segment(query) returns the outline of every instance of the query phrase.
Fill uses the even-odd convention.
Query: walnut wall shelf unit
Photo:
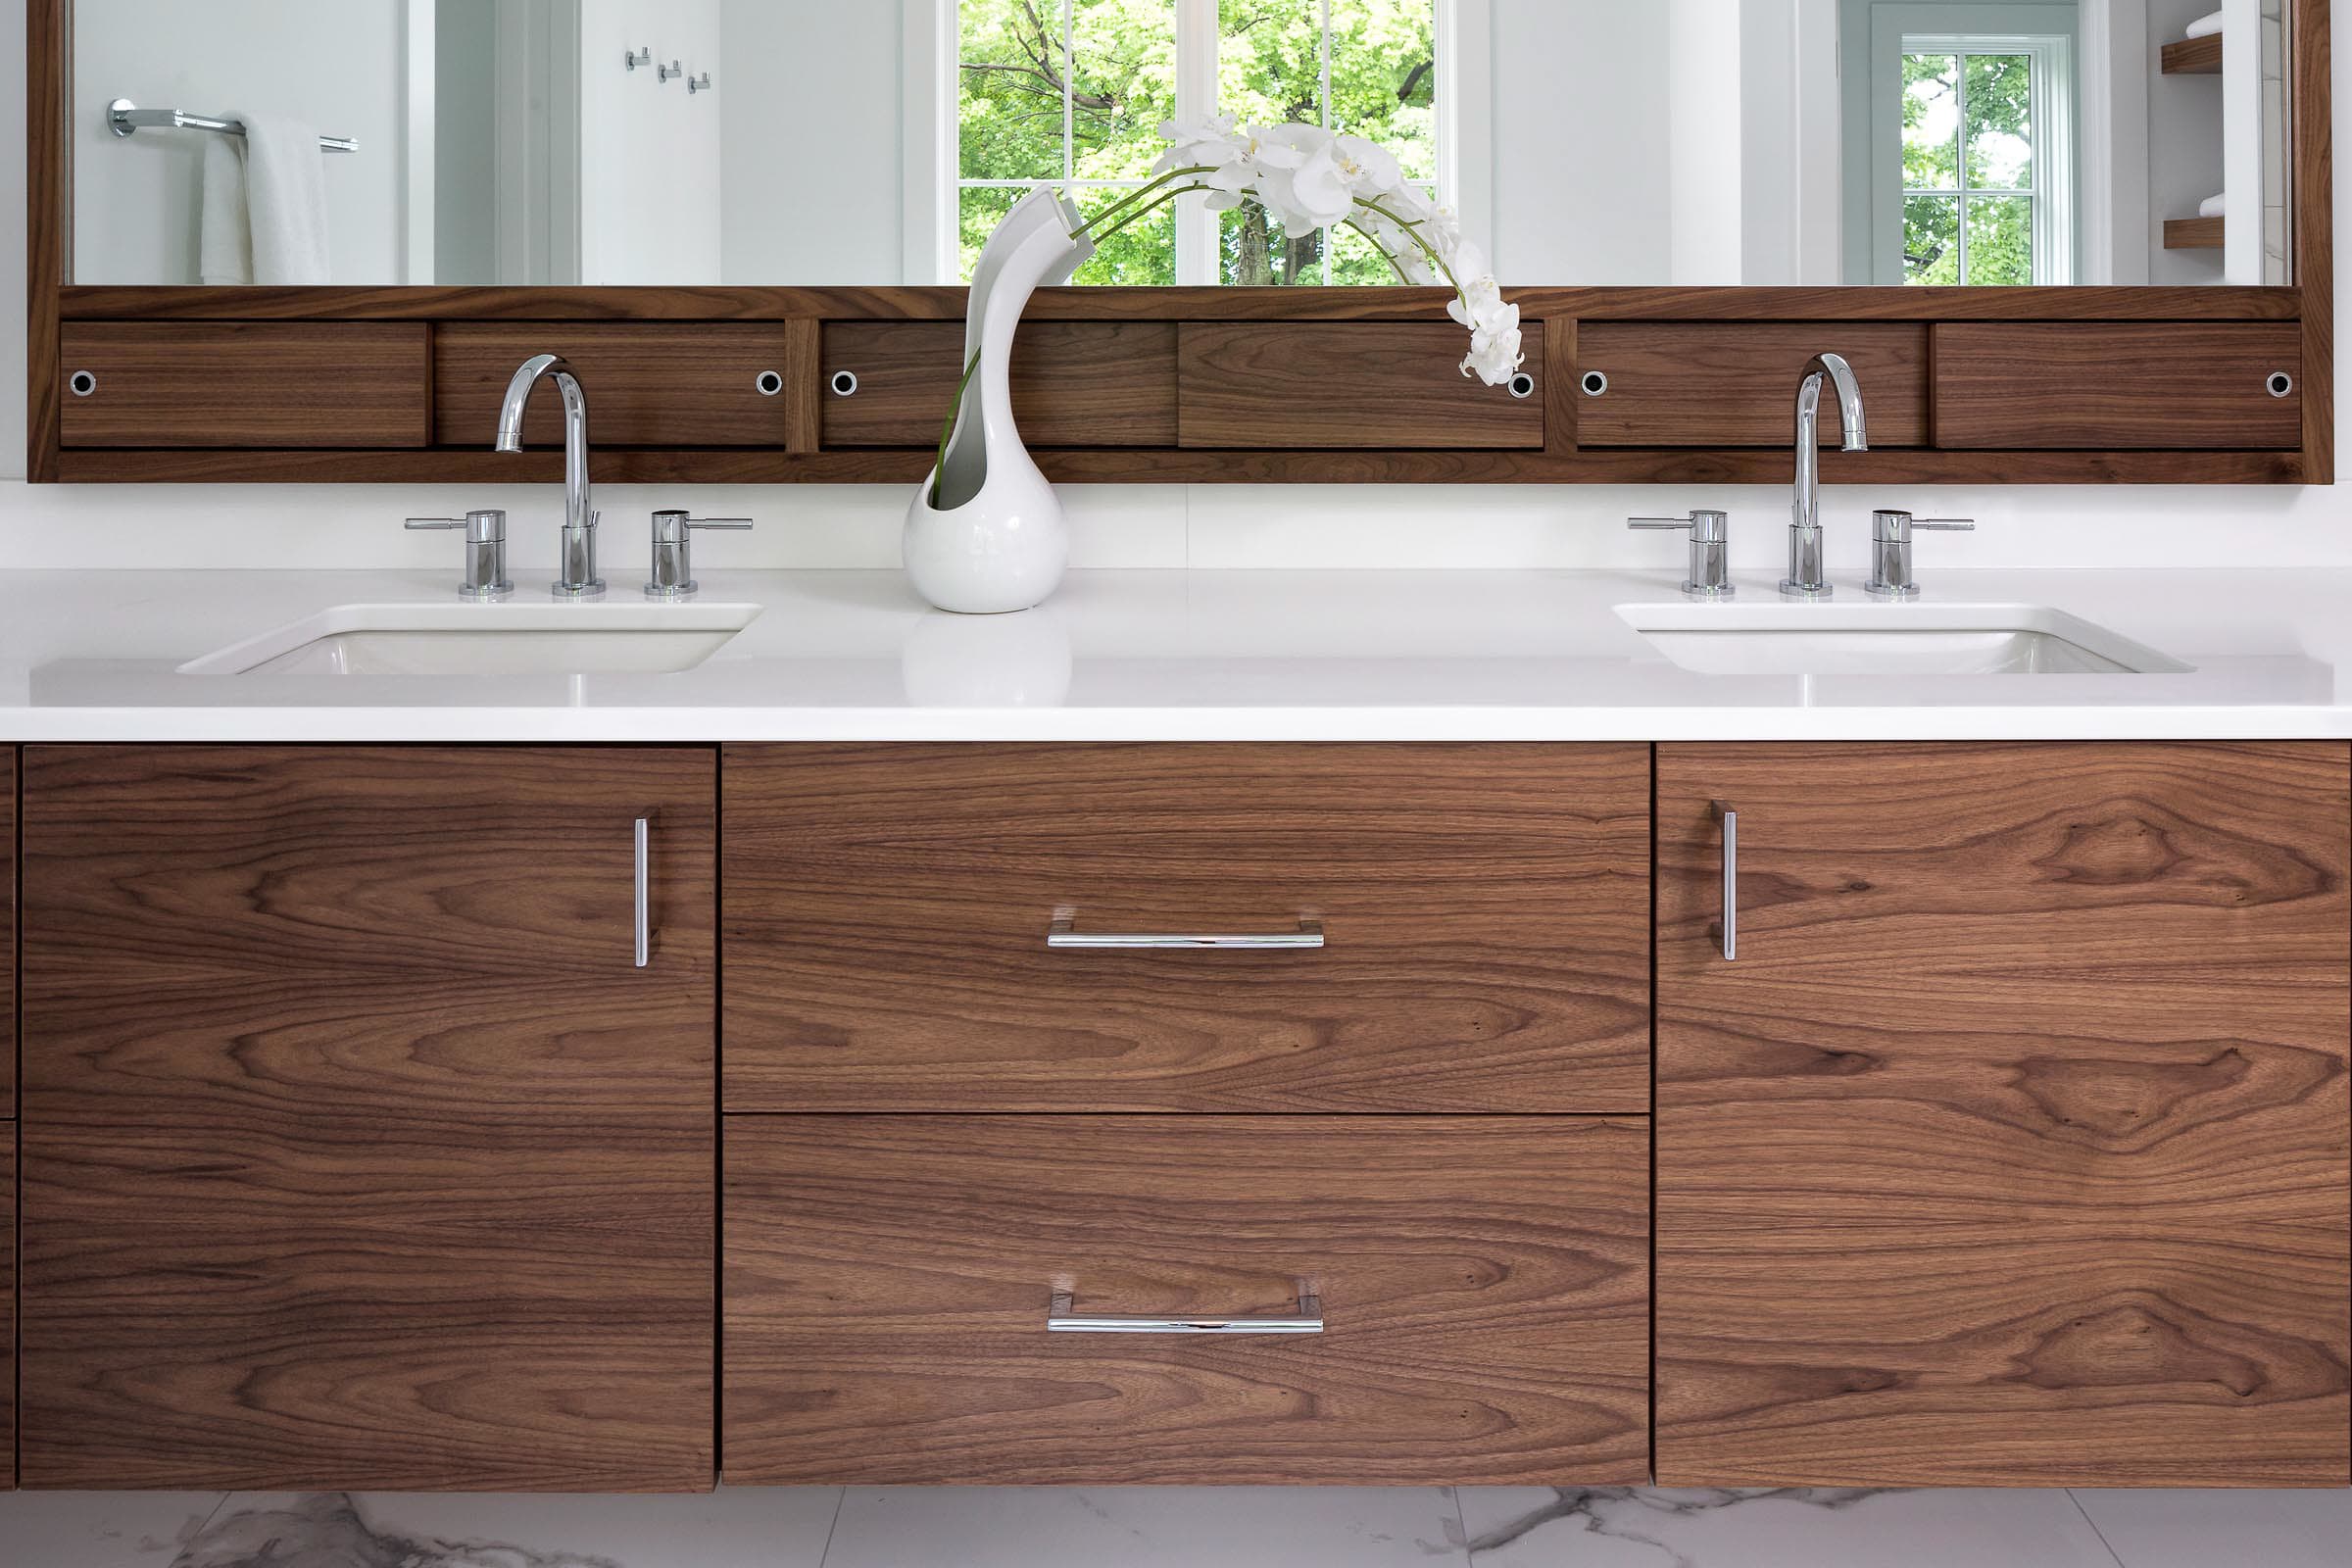
[[[1052,479],[1092,482],[1737,482],[1785,480],[1795,371],[1817,351],[1852,358],[1871,395],[1873,451],[1823,456],[1830,482],[2332,483],[2332,258],[2328,4],[2293,6],[2293,287],[1528,287],[1509,290],[1523,312],[1532,388],[1524,398],[1456,375],[1461,343],[1438,290],[1396,288],[1068,288],[1040,294],[1019,341],[1014,375],[1023,430]],[[535,481],[560,475],[553,447],[503,458],[490,450],[496,388],[529,353],[561,352],[580,368],[596,408],[595,477],[616,482],[914,482],[926,471],[957,371],[964,290],[947,287],[75,287],[69,278],[67,0],[31,0],[28,85],[30,296],[29,476],[36,481]]]

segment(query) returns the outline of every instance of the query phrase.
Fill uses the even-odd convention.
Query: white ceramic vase
[[[938,609],[964,613],[998,613],[1028,609],[1046,599],[1059,583],[1067,562],[1067,531],[1059,500],[1021,442],[1010,408],[1009,369],[1012,342],[1033,290],[1065,282],[1094,250],[1092,240],[1070,235],[1085,220],[1056,190],[1034,189],[1011,209],[985,245],[969,293],[964,364],[977,352],[979,364],[963,395],[942,463],[924,481],[909,507],[903,536],[904,565],[916,592]]]

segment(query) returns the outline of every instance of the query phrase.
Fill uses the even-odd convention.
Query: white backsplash
[[[1164,568],[1540,568],[1681,566],[1676,536],[1626,530],[1624,517],[1713,506],[1731,512],[1734,566],[1762,571],[1782,561],[1788,500],[1786,486],[1068,486],[1074,566]],[[0,482],[0,566],[247,568],[426,567],[458,562],[449,535],[402,531],[404,515],[451,515],[470,506],[510,510],[514,565],[532,572],[552,567],[562,503],[559,486],[36,486]],[[1920,566],[2352,566],[2352,491],[2344,488],[2091,487],[1936,488],[1832,486],[1824,495],[1831,566],[1848,573],[1864,565],[1869,507],[1905,505],[1923,515],[1975,517],[1979,531],[1923,538]],[[735,567],[895,567],[906,486],[616,486],[599,487],[606,573],[618,581],[647,559],[647,514],[661,505],[758,518],[756,532],[704,536],[696,557],[705,573]]]

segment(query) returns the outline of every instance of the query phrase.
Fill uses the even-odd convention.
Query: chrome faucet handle
[[[1919,530],[1945,531],[1975,531],[1974,519],[1921,519],[1901,510],[1880,510],[1873,513],[1871,573],[1865,584],[1865,592],[1886,599],[1908,600],[1919,597],[1921,589],[1913,577],[1913,533]]]
[[[680,508],[656,511],[652,515],[652,569],[643,591],[647,598],[674,602],[690,599],[699,591],[691,567],[691,533],[704,530],[748,531],[756,525],[750,517],[694,518]]]
[[[457,590],[461,597],[477,602],[497,602],[511,597],[514,587],[506,575],[507,514],[500,509],[469,511],[462,517],[408,517],[403,526],[410,531],[466,530],[466,572]]]
[[[1724,600],[1736,596],[1736,588],[1728,578],[1728,514],[1720,510],[1694,509],[1685,518],[1629,517],[1628,526],[1634,529],[1671,529],[1687,531],[1689,538],[1688,573],[1681,589],[1686,596],[1703,600]]]

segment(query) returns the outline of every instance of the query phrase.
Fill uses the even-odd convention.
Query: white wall
[[[720,140],[724,101],[744,92],[722,51],[720,0],[580,0],[580,277],[586,285],[701,285],[722,281]],[[655,69],[626,70],[625,54],[649,46],[660,64],[678,63],[689,75],[712,74],[712,90],[689,92],[683,79],[661,80]]]
[[[729,72],[721,79],[724,280],[731,284],[763,285],[898,282],[904,280],[902,6],[889,0],[865,0],[846,7],[837,0],[722,0]]]
[[[309,122],[321,134],[359,137],[361,153],[328,156],[325,182],[333,279],[347,284],[405,279],[408,257],[403,218],[408,186],[406,136],[406,0],[238,0],[233,8],[176,0],[77,0],[74,60],[74,279],[86,283],[196,281],[200,167],[206,131],[145,130],[118,139],[106,124],[106,105],[121,96],[145,106],[219,115],[274,114]],[[21,57],[23,28],[9,36],[10,59]]]

